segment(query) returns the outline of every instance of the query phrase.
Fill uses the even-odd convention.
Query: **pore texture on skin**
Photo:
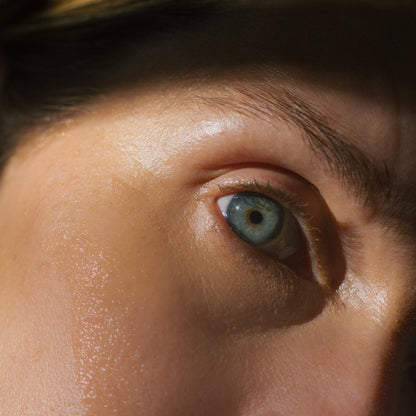
[[[27,128],[4,167],[0,187],[0,414],[34,416],[138,416],[263,416],[267,415],[408,416],[415,414],[412,323],[415,309],[415,185],[416,128],[414,83],[408,83],[413,70],[408,39],[395,52],[395,65],[391,65],[394,41],[380,46],[376,32],[344,31],[353,27],[363,29],[369,21],[327,21],[325,13],[311,23],[305,8],[277,9],[265,4],[246,15],[243,9],[162,38],[136,53],[101,68],[110,83],[58,117],[42,118],[31,128]],[[76,3],[61,3],[62,14]],[[245,201],[231,212],[229,202]]]

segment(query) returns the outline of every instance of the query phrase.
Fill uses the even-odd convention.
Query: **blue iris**
[[[260,194],[249,192],[244,192],[233,195],[229,202],[225,213],[226,221],[235,233],[242,239],[252,245],[257,246],[261,246],[270,242],[279,235],[283,227],[285,214],[282,206],[272,199]]]

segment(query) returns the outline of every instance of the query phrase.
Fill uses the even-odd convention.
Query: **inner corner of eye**
[[[227,210],[229,205],[235,194],[231,194],[218,198],[217,201],[217,205],[224,216],[227,216]]]

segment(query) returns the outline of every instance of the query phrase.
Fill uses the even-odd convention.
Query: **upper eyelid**
[[[302,138],[313,154],[320,156],[328,170],[337,176],[341,183],[353,190],[357,200],[366,206],[373,207],[379,200],[387,199],[395,182],[392,174],[384,161],[378,164],[356,147],[353,143],[360,143],[359,139],[348,140],[340,129],[335,130],[336,123],[326,115],[320,113],[313,104],[308,102],[293,90],[281,85],[275,86],[270,83],[262,86],[248,83],[243,89],[233,86],[229,86],[238,94],[231,96],[219,97],[198,97],[201,101],[212,107],[231,111],[255,119],[259,118],[267,122],[272,121],[277,118],[298,127],[302,133]]]
[[[197,95],[199,101],[222,113],[234,113],[255,121],[261,120],[272,126],[275,120],[284,121],[287,125],[294,126],[301,132],[301,141],[325,168],[326,174],[335,175],[338,184],[342,185],[344,195],[354,198],[362,209],[371,215],[371,220],[383,226],[390,236],[393,232],[398,241],[413,250],[415,246],[415,222],[416,214],[415,205],[416,185],[399,179],[391,170],[385,160],[376,160],[355,144],[363,141],[358,137],[352,137],[351,133],[336,120],[318,110],[312,102],[301,96],[301,94],[280,84],[275,85],[269,82],[263,85],[246,82],[243,88],[229,84],[226,95],[223,90],[221,95],[207,96]]]

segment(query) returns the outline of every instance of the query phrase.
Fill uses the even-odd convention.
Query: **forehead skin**
[[[372,160],[384,162],[401,183],[414,183],[414,109],[381,70],[363,82],[361,75],[281,61],[273,48],[274,20],[269,12],[255,23],[228,22],[229,32],[215,28],[149,53],[148,67],[135,74],[144,81],[110,92],[84,107],[80,113],[41,133],[18,149],[5,170],[0,195],[1,260],[0,349],[0,392],[0,413],[34,415],[223,415],[383,415],[395,407],[405,345],[399,329],[414,307],[414,279],[413,246],[401,239],[400,229],[386,228],[341,182],[308,147],[299,128],[281,117],[270,120],[241,106],[248,93],[254,107],[257,103],[253,90],[291,91],[327,116],[329,122]],[[214,202],[227,186],[242,187],[255,181],[289,192],[309,214],[316,238],[309,253],[319,265],[312,280],[291,274],[237,239],[220,218]],[[185,58],[187,71],[171,72],[165,68],[178,68]]]

